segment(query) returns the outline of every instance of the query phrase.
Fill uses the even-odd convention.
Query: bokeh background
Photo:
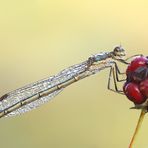
[[[0,93],[1,95],[27,84],[55,74],[67,67],[85,60],[91,55],[103,51],[111,51],[114,46],[121,43],[127,51],[128,56],[139,53],[148,55],[148,2],[145,0],[126,0],[122,1],[114,0],[106,0],[102,1],[98,0],[44,0],[6,0],[0,2]],[[90,77],[72,85],[66,89],[52,101],[42,106],[37,109],[23,115],[12,118],[2,118],[0,121],[0,147],[7,148],[82,148],[127,148],[136,125],[140,111],[132,110],[128,109],[134,105],[123,96],[114,93],[107,90],[107,80],[109,71],[105,70],[94,76]],[[135,144],[135,148],[148,148],[148,117],[146,116],[141,129],[137,140]],[[124,70],[125,66],[121,64],[121,69]]]

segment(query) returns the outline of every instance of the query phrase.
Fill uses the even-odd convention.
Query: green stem
[[[137,125],[133,136],[129,146],[129,148],[133,148],[133,146],[139,131],[143,120],[144,118],[145,113],[146,115],[146,109],[142,109],[141,112]]]

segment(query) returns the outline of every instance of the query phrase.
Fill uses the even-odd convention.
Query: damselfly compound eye
[[[120,57],[125,56],[125,51],[123,47],[121,46],[117,46],[115,47],[113,52],[114,56],[119,56]]]

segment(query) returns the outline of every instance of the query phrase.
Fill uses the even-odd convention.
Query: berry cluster
[[[135,103],[136,104],[142,104],[148,97],[148,57],[143,56],[139,56],[135,58],[134,58],[128,66],[126,71],[127,79],[123,87],[123,90],[128,99]]]

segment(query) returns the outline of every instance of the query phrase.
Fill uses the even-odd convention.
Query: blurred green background
[[[148,35],[148,2],[145,0],[126,0],[122,1],[114,0],[106,0],[102,1],[92,0],[39,0],[27,0],[23,1],[17,0],[6,0],[0,2],[0,80],[1,86],[0,91],[0,95],[30,83],[57,73],[61,70],[69,66],[85,60],[91,55],[103,51],[110,51],[116,45],[121,43],[127,51],[128,55],[131,55],[139,53],[147,55],[148,45],[147,37]],[[98,74],[83,80],[67,88],[53,100],[37,109],[23,115],[12,118],[6,118],[0,119],[0,147],[5,148],[80,148],[127,148],[136,125],[140,111],[132,110],[128,109],[134,105],[123,96],[114,93],[107,90],[107,86],[108,70],[104,70]],[[148,148],[148,143],[147,139],[148,135],[148,117],[146,116],[138,137],[135,148]],[[123,65],[121,68],[124,69]]]

